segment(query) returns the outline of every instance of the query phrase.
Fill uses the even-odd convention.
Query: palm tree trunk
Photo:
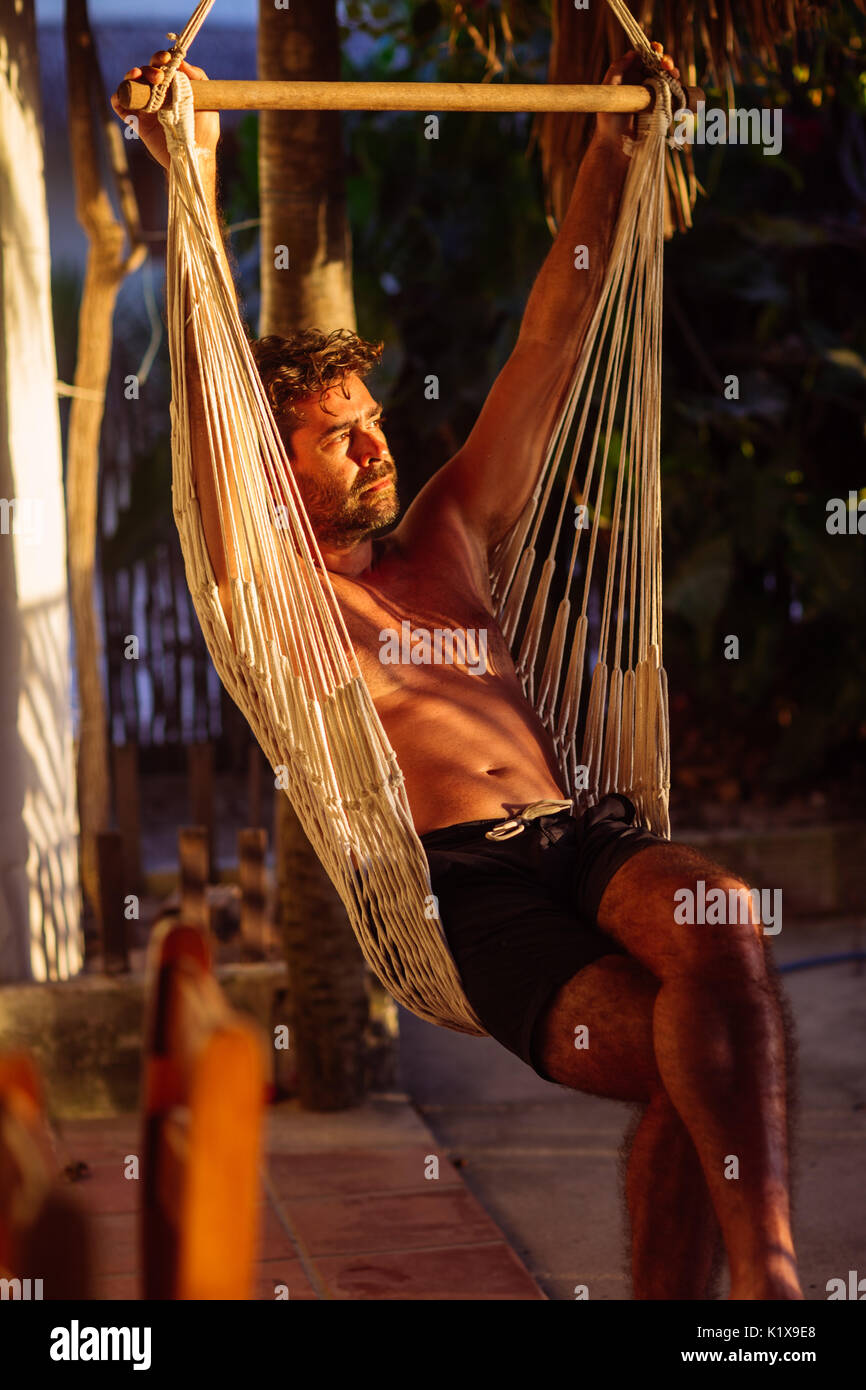
[[[352,290],[350,235],[346,216],[341,130],[339,113],[297,112],[262,112],[259,129],[259,174],[261,209],[261,334],[288,334],[306,327],[355,329],[356,321]],[[297,1058],[299,1095],[303,1107],[314,1110],[344,1109],[360,1102],[365,1087],[365,1036],[369,1015],[365,964],[339,897],[315,855],[285,794],[277,798],[277,911],[290,975],[293,1041]],[[259,0],[259,76],[264,79],[336,79],[339,75],[338,32],[334,0],[322,0],[316,5],[277,9],[270,0]],[[289,269],[275,268],[279,246],[288,247]]]
[[[287,333],[307,327],[356,329],[356,319],[352,287],[351,242],[345,202],[345,181],[340,112],[261,112],[259,128],[259,181],[262,224],[261,333]],[[339,43],[335,0],[318,0],[317,5],[298,5],[290,10],[277,10],[269,0],[260,0],[258,55],[259,78],[270,80],[339,80]],[[290,269],[274,269],[274,247],[287,245],[290,255]]]

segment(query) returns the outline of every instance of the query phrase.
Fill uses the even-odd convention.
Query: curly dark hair
[[[380,361],[384,343],[373,344],[349,329],[338,329],[328,334],[310,327],[288,337],[270,335],[251,343],[251,349],[271,408],[285,435],[302,426],[303,420],[294,407],[296,402],[318,395],[319,404],[326,391],[340,385],[348,398],[344,379],[352,373],[362,378]]]

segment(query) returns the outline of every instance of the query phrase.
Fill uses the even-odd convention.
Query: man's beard
[[[297,486],[313,529],[320,544],[343,547],[371,537],[390,526],[400,513],[395,486],[382,488],[370,494],[364,490],[385,477],[396,483],[396,471],[392,464],[373,476],[367,474],[358,478],[347,495],[337,482],[295,475]]]

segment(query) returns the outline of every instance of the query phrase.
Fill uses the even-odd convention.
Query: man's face
[[[291,437],[286,436],[287,450],[300,494],[319,542],[331,546],[352,545],[393,524],[400,510],[396,490],[396,469],[384,438],[381,409],[357,374],[352,374],[341,384],[326,392],[320,403],[315,396],[294,406],[304,423],[296,429],[291,421]]]

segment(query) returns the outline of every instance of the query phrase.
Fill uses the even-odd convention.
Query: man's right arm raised
[[[230,581],[238,573],[230,526],[223,535],[220,516],[240,515],[238,500],[232,482],[217,478],[211,455],[195,335],[188,311],[186,335],[186,378],[194,485],[199,504],[207,549],[218,585],[220,601],[230,631],[233,635]],[[221,235],[216,192],[216,149],[220,133],[218,113],[196,112],[195,134],[199,168],[208,198],[209,206],[228,279],[232,278]],[[156,114],[137,113],[139,135],[151,154],[167,170],[170,160],[162,127]],[[169,56],[165,51],[153,55],[150,67],[134,68],[125,75],[130,79],[141,79],[152,84],[161,79],[161,70]],[[206,80],[206,74],[199,68],[183,62],[180,69],[193,81]],[[123,120],[128,114],[113,97],[112,107]]]

